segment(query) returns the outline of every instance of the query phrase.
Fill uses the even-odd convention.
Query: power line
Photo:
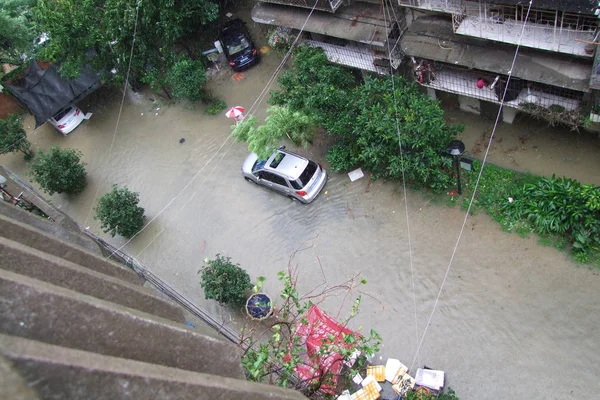
[[[106,156],[104,169],[106,169],[106,165],[110,160],[114,146],[115,141],[122,113],[125,98],[127,91],[127,87],[131,68],[137,30],[139,11],[142,0],[138,0],[136,7],[136,12],[133,35],[132,36],[132,41],[129,62],[126,77],[123,90],[123,94],[117,119],[108,155]],[[101,186],[105,179],[105,174],[102,174],[102,178],[98,184],[94,195],[92,199],[92,204],[84,222],[85,226],[92,212]]]
[[[496,130],[502,111],[506,94],[508,90],[514,67],[523,36],[525,28],[533,2],[534,1],[530,0],[526,16],[524,20],[520,37],[515,52],[502,97],[497,115],[484,156],[482,163],[472,195],[455,245],[441,285],[420,341],[415,356],[411,365],[411,369],[413,368],[418,356],[439,301],[442,292],[455,257],[467,220],[469,216],[484,169]]]
[[[255,101],[251,106],[249,116],[252,116],[264,98],[279,72],[291,54],[312,14],[318,4],[317,0],[311,10],[298,34],[289,49],[271,77]],[[121,250],[143,231],[163,213],[168,208],[173,204],[193,182],[198,176],[209,164],[232,136],[232,131],[210,159],[205,164],[192,178],[176,196],[172,198],[166,206],[161,210],[144,226],[124,244],[116,250]],[[200,188],[211,175],[232,146],[236,142],[232,142],[215,166],[201,184]],[[139,257],[141,253],[147,249],[151,243],[155,241],[166,228],[166,225],[137,256]],[[174,218],[167,223],[169,223],[175,220],[175,219],[183,209],[196,194],[197,190],[180,209],[176,214]],[[113,252],[106,258],[109,258],[115,253]]]
[[[402,168],[402,183],[404,198],[404,206],[406,219],[409,259],[412,287],[412,292],[414,313],[415,329],[415,346],[417,346],[419,341],[416,301],[415,285],[413,261],[412,248],[412,243],[410,231],[410,221],[408,209],[408,200],[406,186],[404,155],[399,125],[398,110],[398,102],[395,87],[394,73],[391,56],[392,57],[389,40],[386,40],[388,52],[390,71],[390,78],[392,85],[392,89],[394,101],[395,121],[398,144],[400,152],[400,160]],[[394,16],[397,24],[398,21],[394,12]],[[385,7],[385,0],[381,0]],[[389,6],[393,11],[393,4]],[[384,9],[384,21],[386,14]],[[418,354],[418,347],[417,347],[416,354]],[[391,14],[390,16],[390,23],[391,21]]]

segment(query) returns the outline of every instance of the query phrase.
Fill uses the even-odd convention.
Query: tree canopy
[[[34,40],[37,36],[36,26],[33,19],[33,10],[36,0],[3,0],[0,4],[0,64],[9,64],[18,65],[25,61],[23,56],[26,56],[32,49],[34,44]]]
[[[49,61],[61,61],[61,72],[69,76],[76,76],[84,64],[88,64],[107,73],[114,68],[116,81],[123,81],[128,68],[134,31],[136,32],[130,77],[139,81],[146,76],[147,71],[158,68],[166,71],[170,67],[169,63],[175,59],[174,54],[180,41],[192,34],[198,35],[205,24],[215,20],[218,15],[218,5],[208,0],[104,0],[97,1],[92,0],[39,0],[35,12],[36,19],[42,30],[50,35],[50,40],[42,50],[43,57]]]

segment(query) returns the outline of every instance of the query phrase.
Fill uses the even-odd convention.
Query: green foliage
[[[217,100],[219,101],[215,101],[205,110],[205,114],[214,115],[218,114],[219,113],[223,110],[227,108],[227,104],[223,101],[221,100]]]
[[[0,120],[0,154],[5,154],[20,151],[25,155],[26,159],[31,158],[33,154],[30,149],[31,143],[26,139],[26,134],[17,115],[11,113],[7,118]]]
[[[523,236],[532,231],[542,236],[541,243],[548,245],[552,244],[560,250],[569,244],[576,260],[580,262],[588,262],[600,255],[600,187],[583,184],[568,178],[544,178],[502,169],[492,165],[486,165],[475,202],[476,206],[483,207],[502,227],[506,231],[515,231]],[[475,176],[481,168],[481,164],[477,161],[474,165]]]
[[[22,55],[30,53],[33,49],[34,41],[36,37],[36,28],[33,19],[33,14],[32,10],[36,0],[3,0],[0,4],[0,64],[8,64],[19,65],[23,62]]]
[[[246,300],[246,296],[245,292],[253,287],[248,273],[237,264],[233,264],[230,257],[224,257],[219,254],[217,254],[214,260],[206,259],[204,261],[207,265],[198,272],[201,274],[201,286],[204,290],[206,299],[215,299],[220,303],[235,306],[240,306],[244,304]]]
[[[415,84],[410,84],[401,77],[395,77],[393,83],[390,78],[378,78],[366,77],[360,85],[349,70],[329,64],[322,49],[301,47],[296,50],[292,71],[283,74],[279,81],[281,91],[272,92],[270,102],[275,105],[285,106],[293,111],[300,111],[324,127],[328,132],[339,136],[340,140],[327,156],[333,170],[346,170],[358,165],[371,172],[373,178],[401,179],[403,168],[408,181],[417,186],[423,186],[439,192],[447,188],[451,182],[451,159],[444,154],[448,143],[462,130],[462,126],[450,126],[445,123],[443,112],[438,104],[420,92]],[[400,143],[403,150],[403,160],[400,154]]]
[[[251,336],[249,346],[242,358],[242,366],[247,370],[250,381],[263,382],[267,380],[273,384],[284,387],[293,387],[308,396],[326,385],[330,389],[338,390],[334,384],[334,377],[341,381],[347,380],[366,367],[367,358],[373,356],[380,348],[382,340],[381,336],[373,330],[366,336],[351,334],[342,334],[337,338],[331,335],[316,352],[307,358],[306,345],[299,336],[294,335],[298,324],[307,325],[306,314],[312,303],[303,299],[297,291],[295,285],[296,281],[291,272],[286,273],[282,271],[277,274],[284,287],[279,295],[283,303],[278,309],[274,322],[264,334],[268,335],[268,340],[253,344]],[[318,361],[327,358],[336,353],[342,356],[338,362],[349,362],[356,351],[360,351],[361,355],[351,368],[343,368],[340,374],[336,377],[329,371],[325,373],[317,372],[314,379],[300,382],[294,379],[296,366],[302,364],[314,368]],[[360,295],[355,301],[346,323],[357,314],[361,300]],[[367,283],[361,279],[360,284]],[[276,369],[277,373],[273,374]]]
[[[167,81],[171,88],[173,96],[177,99],[186,99],[193,101],[203,100],[207,98],[207,94],[204,88],[207,78],[204,65],[199,61],[193,61],[187,57],[183,56],[178,59],[173,65],[167,75]]]
[[[84,167],[85,163],[81,162],[82,154],[80,151],[72,149],[62,149],[56,146],[52,146],[48,152],[40,151],[33,161],[30,166],[31,170],[30,174],[33,180],[39,184],[42,189],[50,195],[57,193],[63,193],[72,195],[80,193],[86,187],[86,172]]]
[[[240,122],[234,127],[233,136],[239,141],[247,142],[249,150],[257,154],[260,159],[267,159],[278,146],[281,141],[287,138],[296,144],[306,146],[313,140],[316,128],[316,123],[313,117],[297,111],[291,111],[288,107],[272,106],[266,111],[269,115],[266,119],[264,124],[257,127],[257,120],[252,116],[245,119]]]
[[[322,49],[305,46],[299,46],[294,49],[293,69],[282,74],[278,81],[280,91],[272,91],[268,104],[287,107],[291,110],[298,111],[314,118],[315,122],[323,126],[331,133],[337,134],[345,132],[352,127],[352,121],[347,112],[353,100],[350,94],[351,90],[356,84],[356,80],[350,70],[336,65],[330,64]]]
[[[431,396],[420,394],[415,391],[410,391],[406,397],[406,400],[435,400],[433,399],[442,400],[460,400],[459,398],[451,388],[447,390],[443,389],[438,396]]]
[[[139,200],[139,194],[126,188],[120,188],[113,184],[111,192],[107,193],[99,199],[97,207],[95,209],[96,213],[95,218],[101,222],[101,226],[104,232],[110,233],[113,237],[118,234],[126,238],[130,238],[136,234],[142,227],[144,222],[144,208],[138,206]]]
[[[137,81],[145,78],[148,73],[155,81],[158,75],[163,78],[171,65],[178,47],[188,39],[198,37],[206,29],[206,24],[217,19],[219,6],[211,1],[203,0],[148,0],[142,1],[120,0],[81,1],[77,0],[38,0],[35,15],[41,30],[49,34],[51,39],[42,50],[43,59],[61,62],[61,72],[68,76],[77,76],[83,65],[88,64],[107,73],[112,69],[116,69],[115,82],[122,82],[126,76],[130,60],[134,30],[136,31],[130,79]],[[95,57],[89,58],[89,49],[94,49]],[[139,15],[135,8],[139,7]]]

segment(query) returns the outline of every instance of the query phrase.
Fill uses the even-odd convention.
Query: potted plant
[[[263,282],[265,281],[265,277],[258,277],[256,287],[255,285],[253,289],[254,293],[247,299],[245,307],[246,312],[249,317],[254,320],[261,320],[265,319],[269,317],[273,314],[273,304],[271,298],[265,293],[261,292]]]
[[[240,267],[239,264],[234,264],[229,257],[225,257],[217,254],[215,260],[204,259],[206,266],[199,271],[201,275],[201,286],[204,290],[206,299],[214,299],[223,304],[234,306],[239,306],[243,305],[246,299],[246,291],[252,288],[251,280],[247,272]]]

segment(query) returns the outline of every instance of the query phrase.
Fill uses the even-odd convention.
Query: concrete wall
[[[241,351],[237,346],[220,336],[206,324],[196,321],[197,328],[187,327],[182,308],[150,288],[131,270],[88,249],[76,232],[0,201],[0,398],[19,399],[175,399],[280,399],[299,400],[304,398],[299,392],[246,381],[240,361]]]

